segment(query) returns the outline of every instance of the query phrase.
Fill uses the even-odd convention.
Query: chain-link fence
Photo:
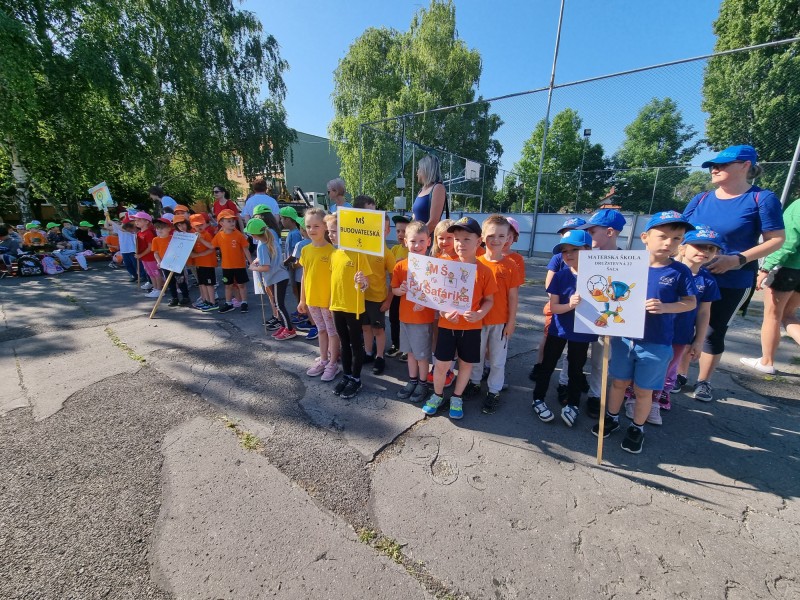
[[[683,207],[693,195],[710,188],[710,175],[699,166],[729,144],[750,144],[756,146],[764,172],[757,184],[781,194],[800,134],[800,44],[796,39],[554,86],[540,182],[539,165],[548,93],[547,87],[471,104],[446,107],[360,125],[359,190],[375,196],[389,209],[399,194],[409,206],[419,188],[415,176],[416,163],[429,151],[439,156],[453,208],[460,210],[515,212],[592,212],[603,198],[627,211],[641,213]],[[800,195],[800,187],[795,176],[790,197]],[[405,189],[397,190],[397,177],[405,178]]]

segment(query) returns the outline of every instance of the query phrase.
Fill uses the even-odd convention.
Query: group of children
[[[661,425],[660,410],[671,410],[670,392],[678,391],[686,383],[689,361],[699,356],[709,319],[710,303],[720,298],[714,277],[703,267],[722,247],[718,234],[708,228],[691,225],[678,212],[666,211],[652,216],[641,238],[649,255],[645,327],[642,339],[611,338],[609,369],[611,383],[603,426],[603,436],[607,437],[620,428],[619,413],[624,403],[631,423],[621,444],[623,449],[632,453],[642,452],[645,423]],[[561,242],[553,249],[554,259],[550,262],[546,288],[549,295],[550,322],[545,331],[541,357],[531,374],[534,380],[533,409],[540,420],[548,422],[555,418],[545,400],[550,378],[566,345],[567,354],[561,375],[567,379],[559,385],[559,399],[563,405],[561,418],[570,428],[578,418],[580,397],[584,389],[583,370],[590,348],[593,359],[601,357],[603,349],[597,336],[574,331],[575,309],[582,300],[576,289],[580,252],[589,249],[613,250],[617,248],[617,238],[625,224],[625,218],[614,209],[602,209],[587,222],[573,218],[563,225]],[[595,418],[600,417],[599,383],[592,381],[589,386],[588,415]],[[592,360],[592,379],[600,379],[601,362]],[[599,435],[599,423],[592,427],[593,435]]]

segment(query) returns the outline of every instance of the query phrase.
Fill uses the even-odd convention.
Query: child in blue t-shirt
[[[668,365],[671,359],[675,314],[693,310],[696,306],[696,290],[692,273],[687,266],[670,258],[677,252],[686,232],[695,228],[676,211],[666,211],[653,215],[640,237],[650,255],[644,334],[643,339],[612,338],[609,371],[612,382],[604,423],[604,438],[620,428],[619,415],[624,399],[626,387],[632,382],[636,396],[632,422],[621,445],[624,450],[636,454],[641,453],[644,436],[644,425],[651,412],[653,391],[662,389]],[[593,435],[598,435],[599,423],[592,428]]]
[[[536,382],[533,394],[533,410],[542,422],[551,422],[555,416],[544,401],[551,377],[562,354],[565,346],[567,346],[569,377],[567,396],[567,403],[561,411],[562,420],[571,428],[579,415],[579,403],[582,391],[582,371],[587,359],[590,344],[598,339],[597,335],[574,332],[574,321],[575,309],[581,300],[576,290],[579,251],[591,249],[593,239],[586,231],[572,230],[565,233],[553,250],[554,255],[559,254],[567,268],[554,273],[546,289],[549,295],[549,302],[553,316],[544,344],[543,357],[536,374]]]

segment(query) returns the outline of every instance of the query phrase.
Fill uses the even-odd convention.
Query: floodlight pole
[[[362,126],[363,125],[359,124],[358,132],[359,142],[359,195],[363,193],[363,147]]]
[[[529,257],[533,254],[534,243],[538,216],[538,209],[543,166],[545,154],[546,142],[549,129],[549,117],[555,81],[556,70],[562,27],[565,0],[561,0],[560,9],[551,75],[548,91],[548,95],[542,142],[536,188],[533,221],[531,239],[529,251]]]
[[[781,204],[783,208],[785,208],[788,200],[791,184],[795,174],[797,165],[800,158],[800,137],[798,137],[798,141],[789,170],[781,197]]]

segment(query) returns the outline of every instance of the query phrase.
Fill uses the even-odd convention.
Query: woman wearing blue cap
[[[757,163],[757,153],[753,147],[745,145],[727,147],[713,159],[703,163],[701,167],[709,169],[715,190],[699,194],[690,201],[683,214],[690,223],[709,227],[721,235],[725,251],[707,264],[707,269],[716,277],[721,297],[719,301],[712,303],[709,327],[699,364],[698,380],[694,388],[694,398],[708,403],[714,399],[710,379],[725,349],[724,341],[727,330],[736,312],[747,298],[750,290],[755,284],[757,261],[781,247],[785,236],[780,202],[773,192],[761,189],[749,182],[762,174],[762,169]]]

